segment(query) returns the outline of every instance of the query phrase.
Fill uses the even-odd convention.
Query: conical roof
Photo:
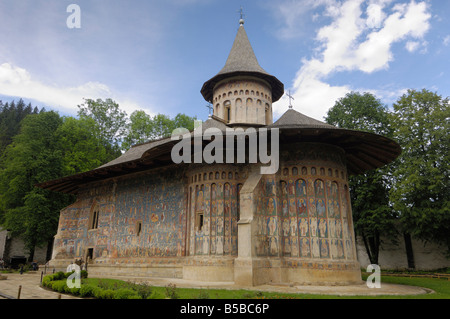
[[[201,92],[206,101],[211,102],[213,97],[213,91],[216,84],[220,81],[226,78],[241,75],[246,75],[253,76],[265,80],[271,86],[272,92],[272,101],[274,102],[280,99],[284,92],[284,85],[275,77],[267,73],[259,64],[242,23],[241,23],[237,34],[225,65],[216,76],[205,82],[201,90]]]

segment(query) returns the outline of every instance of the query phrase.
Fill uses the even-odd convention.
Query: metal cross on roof
[[[242,25],[244,24],[244,20],[245,14],[243,13],[243,9],[241,5],[239,12],[238,10],[238,13],[240,13],[240,19],[239,23]]]
[[[291,94],[289,89],[288,93],[285,94],[289,97],[289,108],[292,109],[293,107],[291,103],[291,100],[294,100],[294,98]]]
[[[210,104],[207,104],[206,106],[209,110],[209,115],[211,115],[212,110],[213,112],[213,108],[212,104],[208,103]]]

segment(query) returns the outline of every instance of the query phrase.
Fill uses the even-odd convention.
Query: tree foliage
[[[184,114],[177,114],[172,120],[168,115],[158,114],[152,117],[143,111],[139,110],[132,113],[130,117],[130,122],[128,125],[128,132],[123,142],[122,149],[127,149],[136,144],[140,144],[148,141],[170,136],[173,131],[178,128],[185,128],[189,130],[193,130],[196,117],[191,117]]]
[[[403,153],[396,163],[395,182],[389,194],[394,207],[400,214],[403,227],[415,237],[427,241],[431,241],[445,245],[450,255],[450,134],[450,108],[449,99],[427,90],[418,91],[410,90],[393,105],[394,111],[391,115],[391,121],[395,139],[399,142],[403,149]]]
[[[95,100],[89,99],[85,99],[83,104],[79,105],[78,115],[80,119],[84,119],[89,118],[94,120],[94,135],[104,144],[102,145],[108,149],[109,159],[110,161],[120,155],[120,147],[123,139],[126,133],[126,128],[127,116],[126,112],[121,110],[118,103],[117,103],[111,99],[104,99],[106,100],[99,99]]]
[[[7,147],[4,156],[3,166],[0,172],[0,213],[2,225],[14,235],[19,235],[24,239],[26,247],[30,250],[32,259],[35,246],[39,244],[48,242],[55,234],[58,218],[57,212],[71,200],[68,196],[34,188],[35,184],[60,177],[63,173],[62,158],[62,152],[58,149],[54,134],[62,124],[62,120],[56,112],[42,112],[38,114],[30,115],[23,119],[20,133],[13,138],[13,142]]]
[[[0,99],[0,156],[4,151],[7,146],[12,143],[12,139],[19,131],[20,127],[20,123],[27,115],[31,114],[35,114],[40,113],[36,106],[34,109],[31,105],[31,103],[26,106],[24,102],[21,98],[16,105],[15,101],[8,103],[3,104]]]

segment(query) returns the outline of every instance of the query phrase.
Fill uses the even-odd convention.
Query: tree
[[[363,240],[370,262],[377,265],[380,248],[382,242],[381,237],[387,237],[395,242],[396,236],[395,223],[396,217],[390,204],[388,190],[390,182],[389,173],[389,168],[385,167],[358,175],[349,177],[349,184],[351,199],[355,232],[360,235]],[[362,94],[357,92],[351,92],[344,97],[338,100],[333,107],[329,110],[326,118],[326,122],[335,126],[348,129],[365,131],[388,136],[392,135],[389,125],[389,119],[386,107],[373,95],[369,93]]]
[[[170,137],[171,133],[177,128],[183,127],[193,131],[196,117],[191,117],[184,114],[177,114],[175,118],[173,119],[166,115],[160,114],[155,115],[153,118],[142,110],[140,110],[132,113],[130,117],[130,121],[127,134],[124,139],[122,147],[125,150],[129,148],[133,145],[165,137]]]
[[[57,142],[57,148],[62,154],[62,172],[63,176],[76,174],[94,169],[108,162],[109,158],[108,149],[96,135],[96,124],[93,118],[87,117],[76,119],[72,117],[64,117],[62,125],[55,131],[55,139]]]
[[[89,99],[84,99],[84,103],[78,106],[79,108],[78,115],[80,119],[86,118],[90,118],[94,120],[96,124],[96,137],[102,141],[104,146],[109,150],[109,159],[111,160],[120,155],[120,146],[125,135],[126,130],[127,114],[119,108],[119,104],[111,99],[104,100],[100,99],[95,100]]]
[[[56,232],[59,214],[59,210],[66,206],[73,200],[70,196],[51,192],[35,188],[34,184],[61,177],[63,173],[62,154],[58,149],[54,134],[62,124],[62,120],[56,112],[42,112],[38,114],[30,115],[23,119],[20,133],[13,138],[13,142],[6,149],[3,162],[3,168],[0,172],[0,221],[3,227],[9,230],[13,236],[19,236],[23,238],[26,246],[30,253],[30,261],[33,257],[35,246],[50,241]]]
[[[399,213],[405,231],[417,238],[427,241],[431,241],[446,246],[447,254],[450,255],[450,154],[450,108],[449,99],[424,89],[423,91],[409,90],[393,105],[394,111],[391,117],[391,121],[395,139],[402,145],[403,153],[397,161],[394,173],[395,182],[390,192],[390,196],[395,208]]]
[[[0,100],[0,156],[4,151],[7,146],[11,143],[14,136],[19,133],[20,125],[21,121],[29,114],[36,114],[39,112],[37,108],[38,107],[32,108],[31,103],[26,106],[24,102],[21,98],[16,104],[14,100],[10,103],[3,104]]]

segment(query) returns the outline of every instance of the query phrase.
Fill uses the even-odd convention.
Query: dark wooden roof
[[[316,120],[306,116],[294,110],[288,110],[280,119],[273,124],[265,127],[269,128],[278,128],[280,132],[280,145],[301,142],[312,142],[329,144],[339,146],[345,151],[349,175],[359,174],[369,170],[384,166],[397,158],[401,152],[400,146],[391,139],[375,134],[367,132],[342,129]],[[135,146],[116,159],[94,170],[35,185],[42,188],[65,193],[75,193],[87,183],[125,175],[145,170],[176,166],[171,159],[171,149],[178,141],[172,141],[170,137],[159,140],[141,144]],[[212,117],[202,124],[202,132],[209,128],[217,128],[225,133],[227,126],[221,121]],[[205,145],[210,141],[204,141]]]

